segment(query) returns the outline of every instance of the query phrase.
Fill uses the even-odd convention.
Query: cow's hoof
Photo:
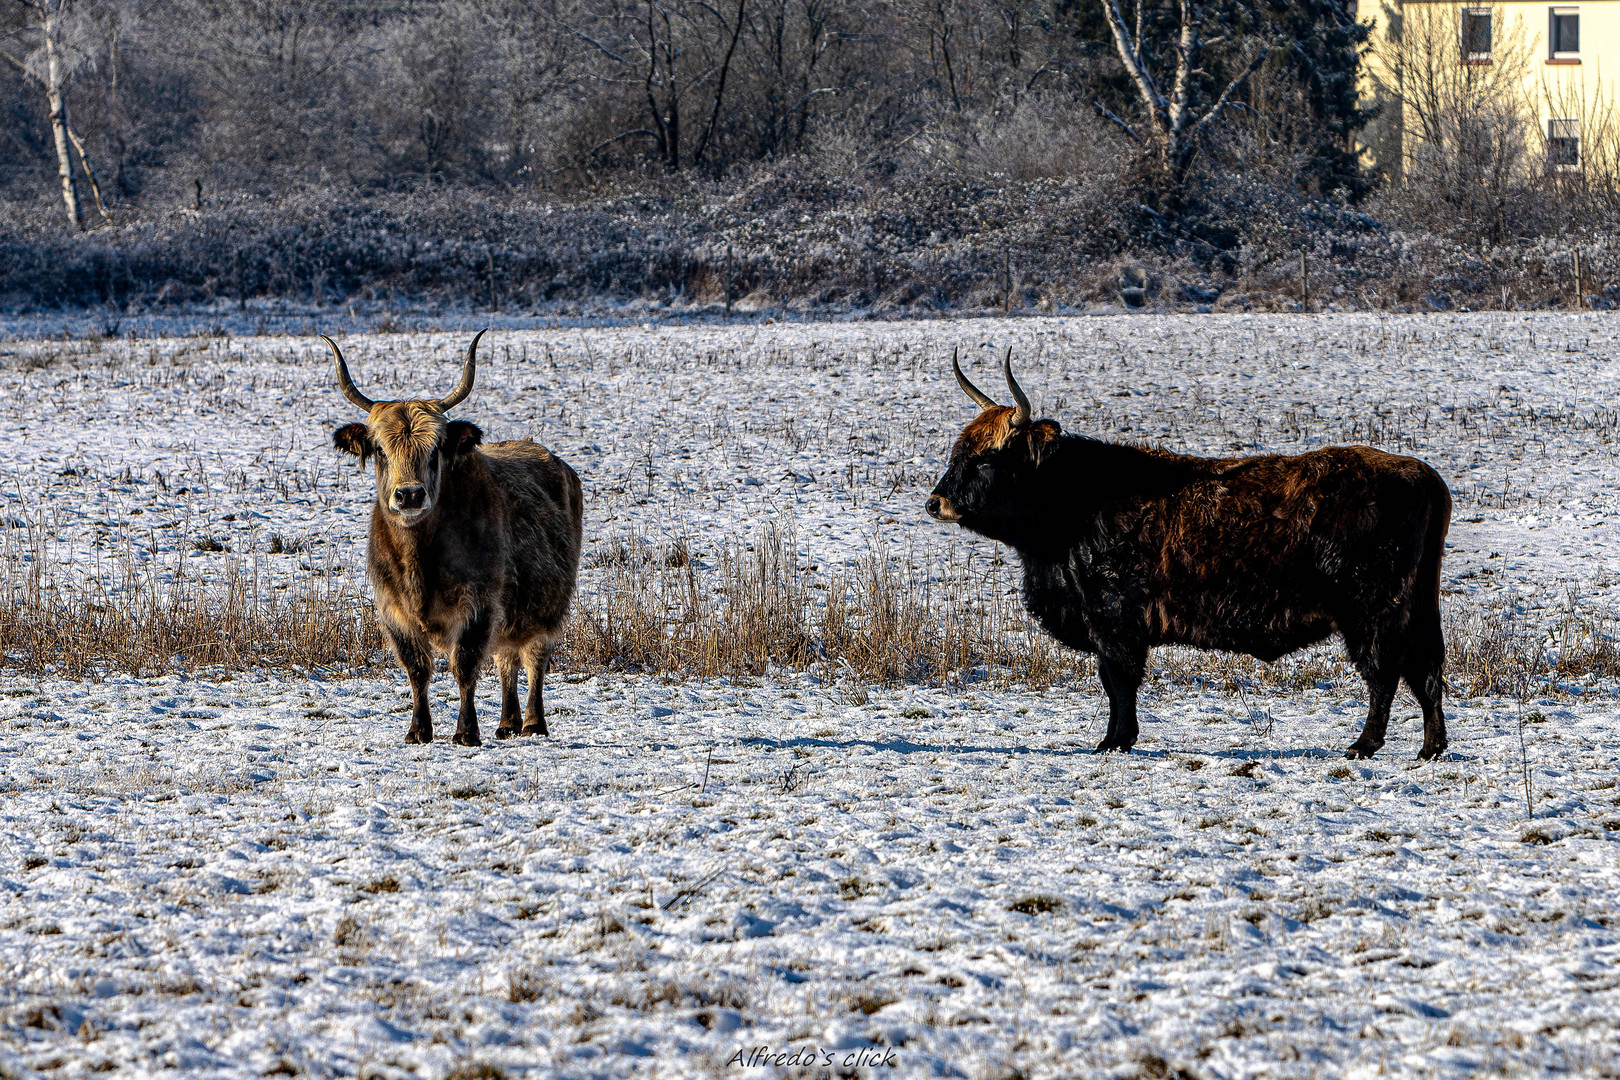
[[[1359,760],[1371,759],[1380,747],[1374,746],[1370,747],[1357,742],[1347,749],[1345,755],[1346,759]]]
[[[1425,743],[1417,755],[1419,761],[1430,761],[1438,759],[1445,751],[1447,747],[1447,743],[1441,743],[1437,745],[1432,745]]]
[[[405,739],[406,745],[415,745],[431,742],[431,736],[423,738],[415,729],[408,731]]]
[[[1131,752],[1131,745],[1112,741],[1106,740],[1096,748],[1095,753],[1100,754],[1116,751],[1126,753]]]
[[[536,735],[545,736],[549,736],[549,732],[545,722],[537,724],[526,724],[521,731],[524,736]]]
[[[502,726],[497,728],[496,735],[497,739],[505,740],[519,735],[519,729],[515,727]]]
[[[481,745],[481,740],[477,733],[471,733],[457,732],[453,737],[452,742],[456,745],[463,746],[476,747]]]

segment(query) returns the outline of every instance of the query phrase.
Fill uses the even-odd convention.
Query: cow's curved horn
[[[959,365],[957,354],[957,350],[953,349],[953,369],[957,380],[966,395],[983,409],[996,408],[996,403],[976,387],[965,375]]]
[[[448,396],[439,401],[440,411],[446,411],[459,404],[468,396],[473,388],[476,370],[476,351],[479,341],[488,328],[479,331],[470,344],[464,364],[461,381],[457,388]]]
[[[339,387],[346,399],[363,411],[369,412],[375,403],[359,391],[352,380],[341,352],[333,340],[325,335],[320,335],[330,348],[334,356]]]
[[[1016,404],[1016,409],[1010,421],[1012,427],[1017,428],[1027,425],[1031,421],[1032,411],[1030,402],[1012,374],[1011,359],[1012,349],[1009,347],[1004,358],[1004,369],[1007,382]]]

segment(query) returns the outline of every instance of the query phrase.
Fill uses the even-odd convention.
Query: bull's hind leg
[[[517,682],[519,658],[516,652],[503,650],[496,654],[495,661],[501,692],[501,718],[496,732],[497,738],[506,739],[519,734],[522,717],[517,694]]]
[[[1434,760],[1444,752],[1448,744],[1446,725],[1442,708],[1444,645],[1439,613],[1435,611],[1424,615],[1415,621],[1407,646],[1407,655],[1401,674],[1422,708],[1424,727],[1423,744],[1418,755],[1419,760]]]
[[[480,670],[486,658],[491,630],[491,620],[488,613],[480,612],[469,619],[464,626],[451,656],[451,668],[460,689],[460,706],[457,723],[457,729],[452,741],[457,745],[470,746],[481,745],[474,698]]]
[[[1400,678],[1399,659],[1404,646],[1404,628],[1378,627],[1369,632],[1345,629],[1345,641],[1352,659],[1367,684],[1369,699],[1369,711],[1360,736],[1346,751],[1346,757],[1354,759],[1369,759],[1384,745],[1393,698]]]
[[[1114,750],[1129,752],[1137,739],[1139,732],[1137,717],[1137,695],[1145,670],[1145,656],[1109,659],[1099,655],[1097,660],[1099,676],[1110,701],[1109,726],[1104,740],[1097,748],[1098,754]]]
[[[522,735],[538,734],[544,736],[549,734],[544,712],[543,685],[550,661],[553,647],[550,642],[536,642],[524,649],[523,658],[529,682],[529,694]]]
[[[396,654],[410,682],[412,694],[412,717],[405,740],[407,744],[431,743],[433,739],[431,712],[427,690],[433,663],[433,655],[427,642],[385,625]]]

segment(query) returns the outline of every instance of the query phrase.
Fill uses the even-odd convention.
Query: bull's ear
[[[369,431],[364,423],[351,423],[338,428],[333,435],[333,445],[340,451],[359,456],[363,465],[369,456],[375,452],[375,447],[369,435]]]
[[[457,454],[469,452],[481,442],[483,433],[475,424],[460,420],[449,422],[446,426],[446,446],[448,454]]]
[[[1028,436],[1031,455],[1035,464],[1039,466],[1044,458],[1057,447],[1061,434],[1060,425],[1055,421],[1047,419],[1030,426]]]

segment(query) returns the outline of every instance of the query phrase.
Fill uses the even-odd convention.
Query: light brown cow
[[[480,745],[474,698],[478,674],[493,653],[503,693],[498,737],[547,733],[542,684],[553,650],[563,634],[575,588],[582,537],[582,488],[576,472],[547,449],[527,439],[482,445],[482,431],[470,422],[446,419],[446,412],[466,399],[474,384],[479,333],[469,346],[459,387],[443,400],[372,401],[356,389],[337,344],[323,335],[334,356],[339,389],[368,419],[336,429],[334,446],[361,459],[376,458],[377,495],[369,524],[368,567],[380,620],[411,683],[414,707],[406,743],[430,743],[433,736],[427,688],[435,653],[445,655],[461,692],[455,744]],[[526,713],[519,714],[516,673],[520,660],[528,672],[529,694]]]

